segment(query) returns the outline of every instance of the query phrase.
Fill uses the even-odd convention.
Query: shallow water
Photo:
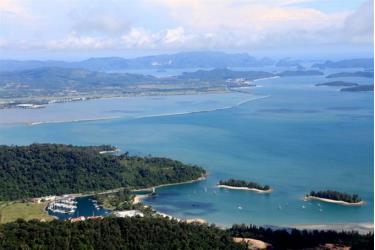
[[[260,87],[254,88],[252,94],[180,96],[158,102],[146,97],[133,101],[129,110],[140,109],[131,116],[125,101],[120,104],[106,103],[96,99],[86,106],[85,102],[74,104],[80,107],[74,115],[80,116],[84,111],[99,106],[102,113],[107,114],[112,110],[125,110],[126,116],[117,119],[79,122],[49,123],[34,126],[7,124],[0,125],[0,144],[25,144],[36,142],[72,143],[80,145],[111,144],[133,154],[166,156],[202,166],[208,170],[209,176],[207,180],[197,183],[159,188],[157,197],[144,201],[162,212],[185,218],[199,217],[221,225],[236,223],[270,224],[279,225],[362,222],[372,222],[373,215],[373,93],[361,93],[339,92],[337,88],[325,87],[315,87],[314,84],[332,80],[319,76],[309,77],[292,77],[262,80],[256,82]],[[350,207],[313,201],[303,201],[303,196],[310,191],[328,189],[359,194],[367,203],[360,207]],[[219,179],[238,178],[270,185],[275,191],[269,195],[235,190],[216,189],[215,185]],[[357,78],[350,79],[340,79],[369,85],[374,79]],[[162,116],[168,113],[183,113],[187,114]],[[59,117],[60,106],[53,111]],[[213,110],[207,113],[197,111]]]

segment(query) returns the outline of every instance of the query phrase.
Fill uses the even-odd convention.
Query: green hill
[[[54,144],[33,144],[29,146],[0,146],[0,200],[13,200],[32,197],[38,197],[55,194],[76,193],[91,191],[101,191],[123,187],[136,188],[141,188],[164,184],[182,182],[196,179],[205,174],[205,170],[199,167],[184,164],[180,162],[166,158],[130,156],[126,153],[118,156],[107,154],[99,154],[100,151],[107,150],[110,146],[88,147]]]

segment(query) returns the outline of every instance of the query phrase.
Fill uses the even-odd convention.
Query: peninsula
[[[135,189],[148,188],[160,185],[191,181],[198,179],[206,174],[205,170],[195,165],[189,165],[167,158],[130,156],[127,152],[121,155],[105,154],[99,152],[116,150],[111,146],[106,145],[100,146],[77,146],[58,144],[32,144],[28,146],[0,146],[0,159],[2,163],[0,167],[0,184],[0,201],[7,201],[54,195],[91,192],[101,192],[109,190],[124,188]]]
[[[363,205],[364,203],[360,197],[356,194],[351,195],[346,193],[343,193],[331,190],[327,190],[325,191],[317,191],[319,192],[312,191],[307,195],[305,197],[306,201],[307,200],[311,199],[318,200],[325,202],[333,203],[343,205]]]
[[[230,179],[226,180],[220,180],[219,185],[218,183],[217,187],[222,188],[232,189],[239,190],[253,191],[261,193],[268,193],[272,192],[272,190],[269,185],[264,185],[264,186],[254,182],[252,182],[241,180],[233,179]]]

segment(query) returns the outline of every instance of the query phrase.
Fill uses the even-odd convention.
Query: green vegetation
[[[20,218],[21,219],[28,220],[35,219],[49,221],[54,219],[46,213],[45,209],[46,203],[19,202],[0,202],[0,224],[15,221]]]
[[[12,200],[57,194],[76,193],[95,191],[102,191],[124,187],[133,188],[144,188],[164,184],[183,182],[196,179],[205,174],[205,170],[197,166],[187,165],[180,162],[166,158],[130,156],[126,153],[118,156],[109,154],[99,154],[99,151],[107,150],[113,148],[108,146],[92,147],[81,147],[69,145],[51,144],[33,144],[28,146],[0,146],[0,200]]]
[[[350,92],[365,92],[374,91],[374,85],[360,85],[358,86],[343,88],[339,91]]]
[[[22,70],[23,71],[0,72],[0,98],[2,101],[1,108],[17,107],[18,104],[47,104],[51,102],[58,102],[77,101],[104,97],[144,95],[153,95],[187,94],[228,91],[226,80],[234,78],[244,78],[248,80],[272,76],[272,73],[257,71],[233,71],[226,69],[219,69],[208,71],[200,71],[183,74],[182,76],[158,78],[152,76],[136,74],[122,73],[108,73],[78,68],[47,67]]]
[[[51,67],[40,68],[20,71],[8,72],[0,72],[0,85],[12,83],[31,85],[29,87],[56,91],[64,89],[69,89],[86,90],[90,88],[97,88],[101,86],[115,86],[120,87],[124,85],[137,83],[155,80],[155,78],[151,76],[146,76],[137,74],[121,73],[123,74],[115,73],[107,73],[96,71],[92,71],[84,69]]]
[[[264,186],[254,182],[250,182],[242,180],[230,179],[228,180],[220,180],[219,185],[224,185],[234,187],[241,187],[252,188],[261,190],[266,191],[270,190],[270,186],[266,185],[264,185]]]
[[[0,225],[0,249],[247,249],[246,244],[235,243],[232,237],[249,238],[261,240],[271,244],[273,249],[326,249],[321,246],[327,243],[349,246],[353,250],[373,249],[374,243],[373,234],[361,235],[355,232],[341,232],[329,231],[285,229],[275,229],[246,225],[234,225],[228,230],[221,229],[213,225],[180,222],[163,218],[114,218],[108,217],[101,220],[89,220],[72,223],[68,221],[62,221],[40,222],[35,220],[27,222],[23,220]]]
[[[342,232],[328,231],[310,230],[284,229],[275,229],[260,227],[252,225],[248,226],[243,224],[241,225],[234,225],[228,230],[234,238],[235,237],[252,238],[264,241],[271,244],[274,249],[328,249],[320,246],[325,244],[330,243],[348,246],[353,250],[357,250],[374,249],[374,235],[370,233],[366,235],[361,235],[356,232]]]
[[[180,223],[174,220],[158,218],[105,218],[102,220],[91,220],[80,222],[72,223],[68,221],[54,221],[47,223],[43,223],[36,221],[27,222],[20,220],[4,225],[0,225],[0,249],[7,249],[226,249],[247,249],[245,245],[236,243],[232,239],[229,233],[214,226],[196,224]]]
[[[342,201],[350,203],[357,203],[362,201],[362,200],[357,194],[349,195],[351,194],[342,193],[335,191],[329,190],[325,190],[327,191],[319,191],[317,192],[311,191],[309,195],[306,196],[311,196],[321,198],[329,199],[338,201]]]
[[[134,196],[129,189],[126,188],[119,191],[111,193],[99,194],[95,195],[95,198],[98,202],[100,204],[104,207],[108,209],[115,210],[127,210],[134,209],[134,205],[132,204],[134,197]]]

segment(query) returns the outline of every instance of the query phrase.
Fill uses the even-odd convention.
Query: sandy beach
[[[142,202],[142,200],[146,199],[149,195],[147,194],[143,195],[135,195],[135,196],[133,200],[132,204],[138,204]]]
[[[251,191],[259,193],[270,193],[274,190],[271,189],[267,190],[262,190],[254,188],[242,187],[236,187],[225,185],[217,185],[218,188],[223,188],[227,189],[240,190]]]
[[[120,149],[116,148],[114,150],[110,150],[100,151],[99,154],[111,154],[116,153],[122,151]]]
[[[172,216],[168,214],[156,211],[156,214],[160,216],[165,218],[172,219],[176,220],[180,222],[184,222],[189,224],[194,223],[201,224],[205,224],[208,222],[205,220],[200,218],[184,219],[179,218],[174,216]]]
[[[250,238],[245,238],[235,237],[232,239],[236,242],[240,243],[244,243],[248,244],[250,250],[251,249],[266,249],[272,245],[263,241]]]
[[[351,203],[343,201],[335,200],[324,198],[322,198],[314,196],[305,196],[305,200],[317,200],[325,202],[337,204],[341,205],[350,206],[361,206],[365,204],[365,202],[363,201],[358,202],[354,203]]]

